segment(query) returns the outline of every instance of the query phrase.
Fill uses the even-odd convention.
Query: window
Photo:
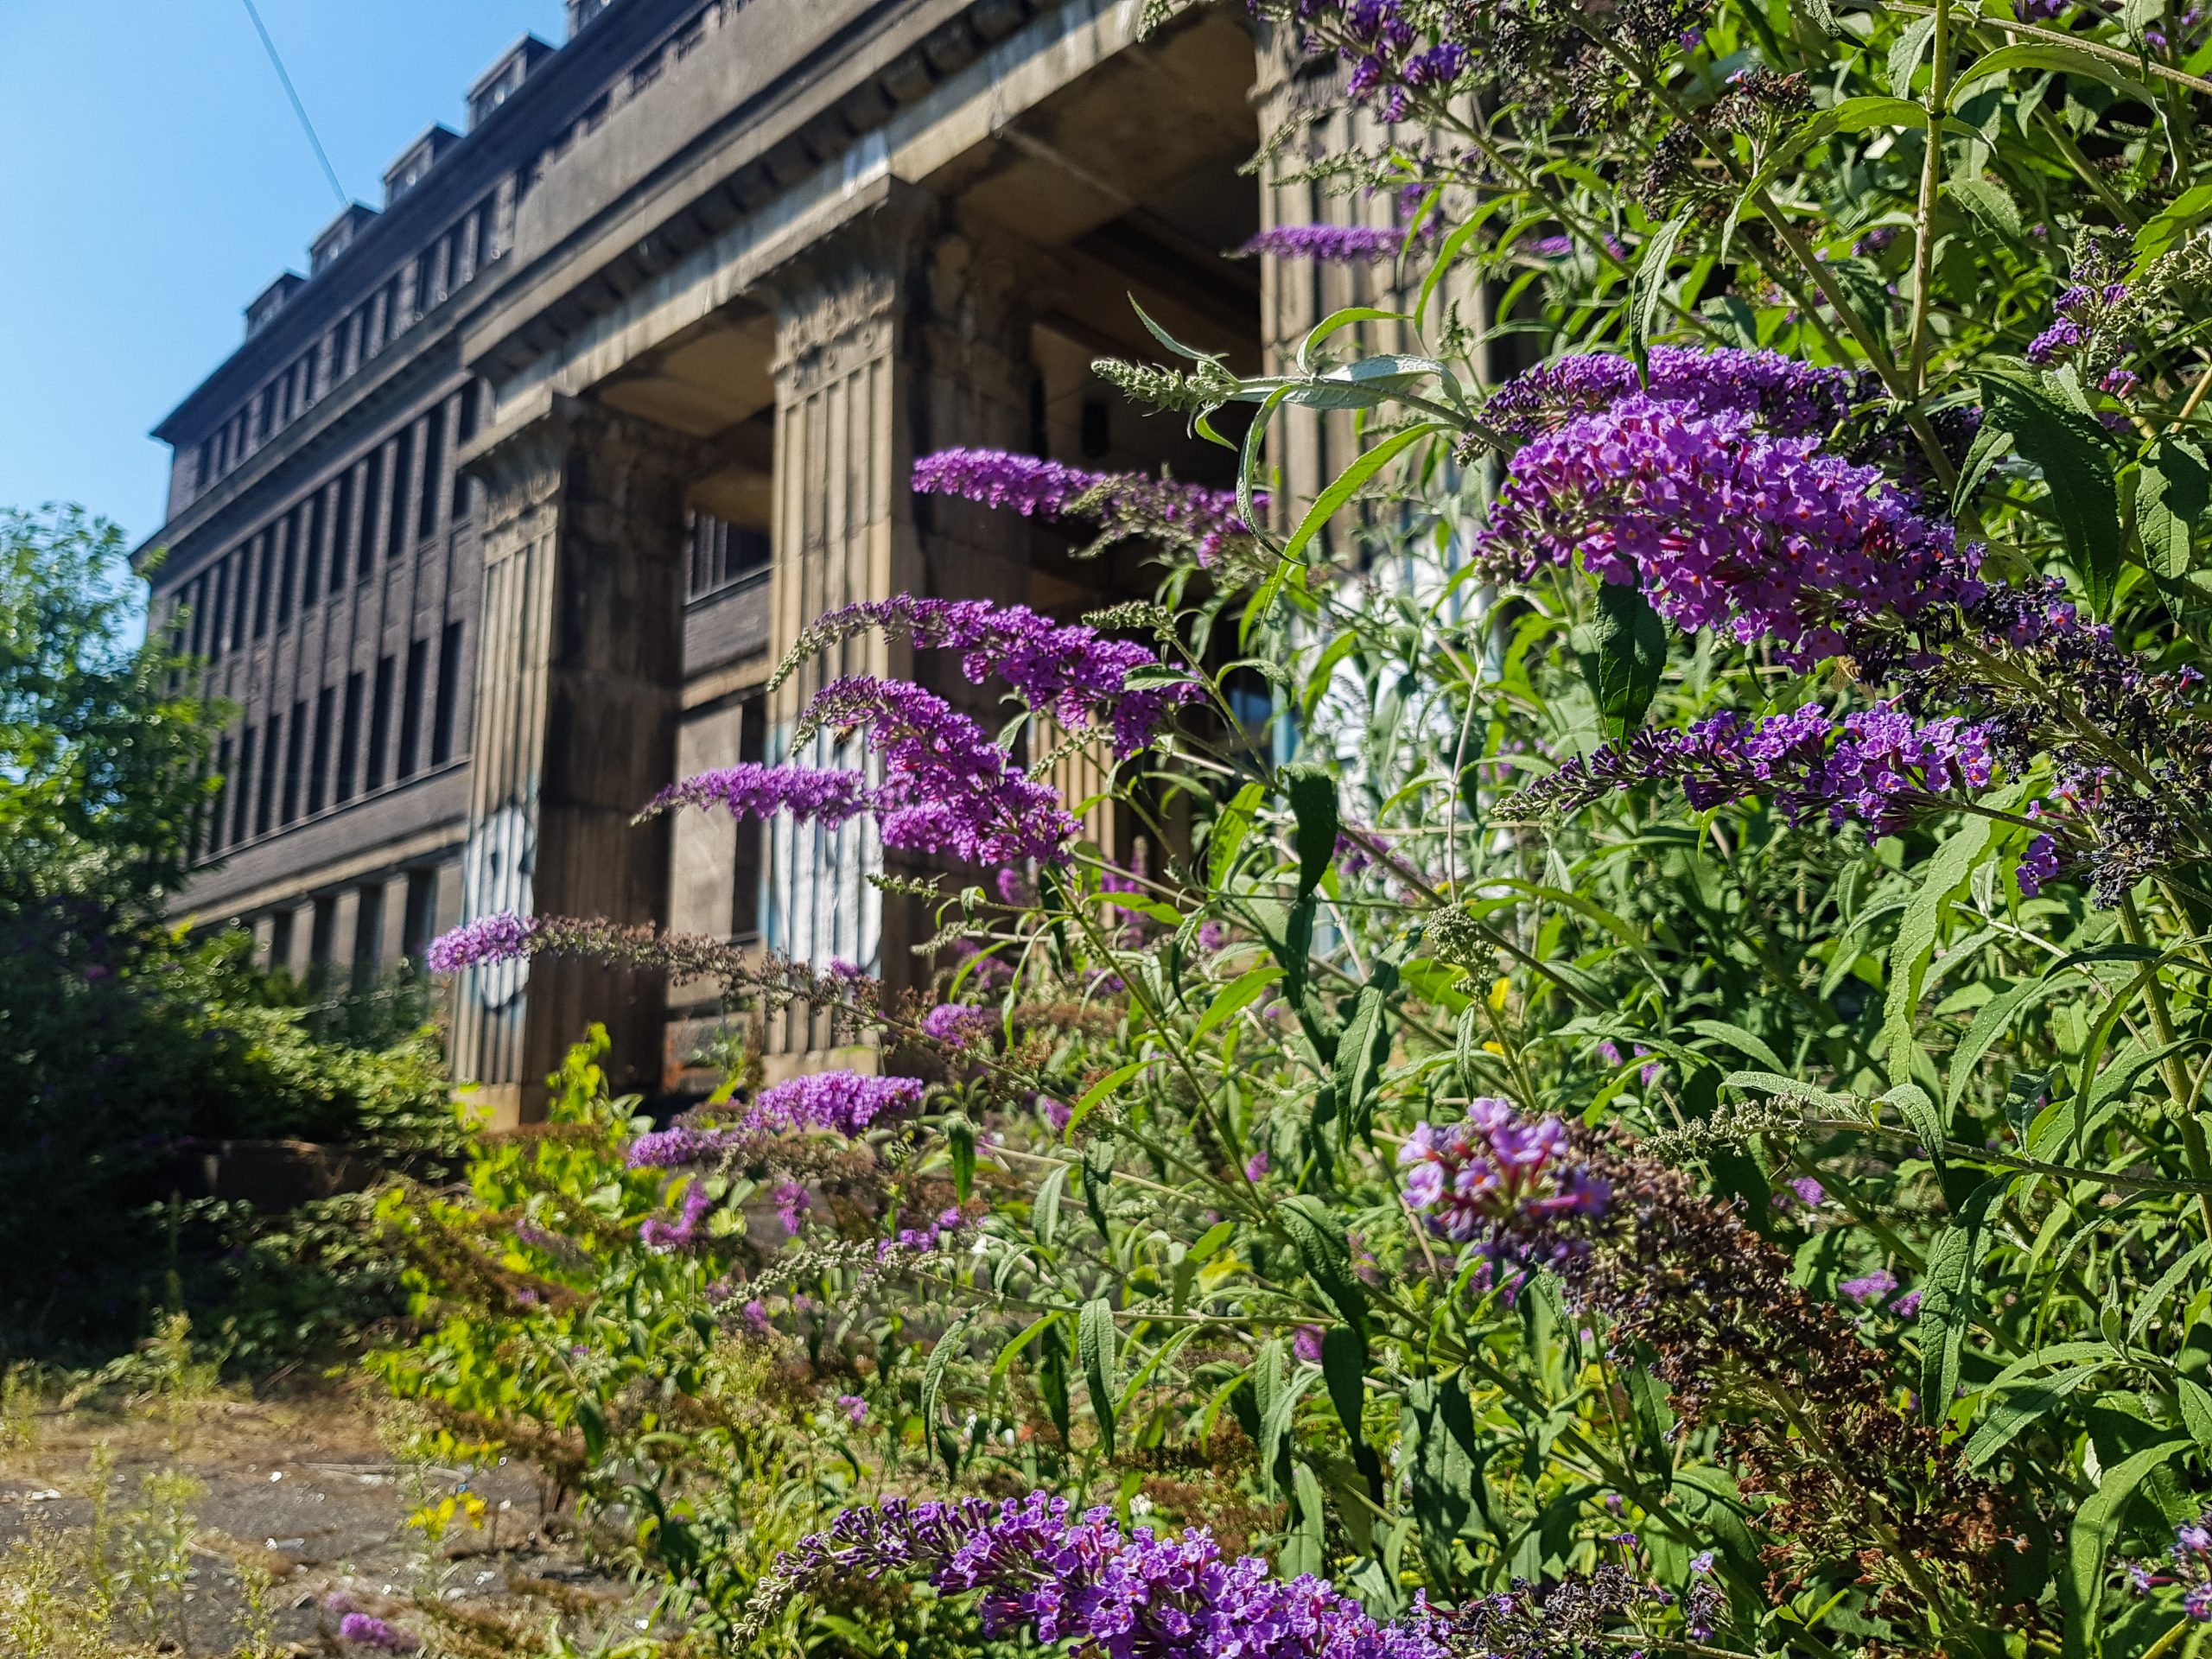
[[[307,786],[306,811],[310,817],[322,810],[329,797],[329,772],[335,702],[335,689],[325,686],[316,697],[313,746]]]
[[[225,810],[235,785],[232,773],[233,739],[226,734],[219,741],[216,755],[217,789],[200,830],[200,849],[203,856],[211,856],[219,850],[224,842]]]
[[[480,270],[492,263],[497,256],[495,239],[497,216],[497,196],[487,196],[477,211],[476,267]]]
[[[359,547],[359,556],[356,563],[356,574],[359,579],[366,580],[372,571],[374,564],[375,531],[383,472],[384,449],[379,448],[370,454],[362,475]]]
[[[191,612],[188,650],[194,658],[204,658],[207,647],[207,598],[210,577],[204,572],[189,588],[188,603]]]
[[[353,989],[364,989],[377,978],[380,956],[383,925],[384,890],[381,885],[370,885],[359,889],[352,980]]]
[[[393,458],[389,509],[385,521],[387,560],[397,560],[406,548],[414,429],[410,428],[403,429],[392,446]]]
[[[240,735],[236,772],[232,775],[226,791],[232,810],[228,839],[232,845],[244,840],[247,835],[250,820],[251,790],[256,747],[256,730],[248,727]]]
[[[265,530],[249,544],[247,568],[252,589],[251,637],[257,640],[266,635],[270,614],[274,570],[274,531]]]
[[[456,423],[455,448],[456,453],[472,440],[477,431],[479,417],[479,387],[472,381],[461,391]],[[469,516],[472,505],[473,481],[455,465],[452,470],[450,518],[457,522]]]
[[[443,631],[440,650],[429,760],[434,766],[448,763],[454,755],[463,629],[461,621],[449,622]]]
[[[760,904],[763,855],[763,823],[758,817],[739,817],[735,828],[735,855],[734,862],[731,925],[731,937],[740,938],[757,936],[760,930]],[[739,707],[739,747],[741,762],[760,762],[766,759],[766,702],[763,696],[747,697]]]
[[[417,539],[428,539],[437,530],[437,516],[441,493],[436,484],[444,459],[443,450],[444,410],[442,404],[432,409],[424,423],[423,447],[423,486],[419,496],[419,512],[416,531]]]
[[[321,543],[327,536],[328,515],[324,510],[327,492],[317,492],[302,504],[300,537],[302,561],[300,606],[303,613],[317,603],[321,592],[320,578],[323,550]]]
[[[276,804],[276,786],[282,753],[283,715],[272,713],[265,726],[254,817],[256,835],[267,835],[274,826]]]
[[[423,697],[427,682],[429,640],[416,639],[409,647],[406,663],[404,698],[401,706],[395,779],[403,779],[413,776],[419,768]]]
[[[395,276],[388,283],[381,296],[382,321],[380,345],[389,343],[401,333],[403,325],[399,315],[399,279]]]
[[[364,675],[357,671],[348,676],[346,684],[340,741],[333,795],[333,800],[340,804],[353,798],[357,773],[364,695]]]
[[[225,618],[231,562],[226,559],[215,566],[212,573],[213,581],[212,595],[208,605],[206,656],[211,664],[219,660],[225,650]]]
[[[325,896],[315,900],[311,921],[309,950],[309,982],[319,987],[327,982],[328,969],[334,950],[337,904],[334,896]]]
[[[372,791],[385,784],[387,741],[390,730],[395,658],[390,654],[381,657],[377,664],[370,709],[368,744],[363,769],[362,785],[364,791]]]
[[[690,560],[687,583],[687,600],[699,600],[721,590],[771,563],[771,540],[766,532],[753,528],[730,524],[703,513],[691,514]]]
[[[409,959],[419,962],[436,932],[437,878],[435,870],[416,870],[408,873],[402,931],[402,954]]]
[[[308,704],[302,700],[292,704],[281,795],[280,825],[288,825],[297,820],[303,779],[302,756],[307,724]]]
[[[296,509],[282,521],[278,528],[279,547],[276,604],[276,626],[280,631],[289,625],[292,614],[296,583],[302,509]]]
[[[334,593],[344,583],[356,535],[354,470],[349,467],[339,479],[336,488],[336,499],[332,518],[329,584]]]
[[[288,969],[291,959],[295,917],[290,909],[276,912],[270,918],[270,942],[268,964],[272,969],[283,970]]]
[[[195,476],[195,493],[205,492],[216,480],[217,465],[217,440],[212,436],[203,440],[199,448]]]

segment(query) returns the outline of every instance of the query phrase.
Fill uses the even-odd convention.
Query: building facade
[[[1240,11],[1200,7],[1139,41],[1139,0],[569,0],[569,39],[519,41],[470,89],[467,133],[433,125],[389,169],[381,208],[353,206],[312,242],[307,275],[284,274],[248,307],[245,343],[156,429],[175,452],[167,523],[146,544],[158,619],[204,665],[208,692],[237,711],[215,756],[223,780],[180,912],[200,925],[251,926],[267,959],[304,974],[372,978],[461,920],[501,911],[593,916],[749,941],[818,967],[841,958],[909,981],[925,919],[867,881],[882,861],[866,829],[632,818],[673,778],[744,759],[785,759],[796,714],[826,676],[908,675],[981,709],[956,672],[885,640],[852,640],[767,695],[771,670],[813,616],[846,601],[898,593],[1016,601],[1065,617],[1149,585],[1133,557],[1085,562],[1055,529],[908,490],[912,458],[957,443],[1018,449],[1090,467],[1221,479],[1221,454],[1121,404],[1089,367],[1097,355],[1155,356],[1131,299],[1176,335],[1250,371],[1338,305],[1374,299],[1376,276],[1227,257],[1264,224],[1389,216],[1389,204],[1322,199],[1313,185],[1263,185],[1241,172],[1262,133],[1322,85],[1268,57]],[[499,1120],[533,1116],[559,1052],[594,1020],[610,1026],[617,1079],[651,1090],[678,1077],[715,1017],[715,989],[543,958],[471,973],[453,988],[453,1064]],[[1313,421],[1282,440],[1287,497],[1342,464],[1348,432]],[[793,1016],[766,1034],[775,1070],[826,1063],[827,1032]]]

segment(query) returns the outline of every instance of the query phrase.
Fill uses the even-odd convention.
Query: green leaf
[[[1085,1302],[1079,1315],[1077,1351],[1105,1453],[1109,1459],[1116,1454],[1116,1426],[1113,1403],[1117,1354],[1117,1338],[1111,1304],[1103,1297]]]
[[[1317,1475],[1302,1459],[1294,1465],[1292,1483],[1297,1520],[1281,1552],[1277,1569],[1287,1576],[1310,1574],[1317,1577],[1326,1571],[1325,1498]]]
[[[1936,18],[1931,15],[1919,19],[1903,30],[1890,48],[1886,66],[1887,81],[1892,96],[1899,100],[1908,100],[1913,79],[1936,29]]]
[[[990,1381],[995,1387],[1011,1367],[1014,1360],[1032,1344],[1042,1337],[1049,1328],[1057,1326],[1065,1318],[1064,1313],[1055,1311],[1042,1315],[1003,1345],[994,1363]]]
[[[1328,769],[1316,762],[1298,762],[1281,769],[1295,822],[1294,842],[1300,866],[1298,895],[1302,899],[1318,885],[1332,859],[1339,826],[1338,783]]]
[[[607,1440],[607,1423],[602,1409],[596,1400],[581,1395],[575,1403],[574,1414],[583,1439],[586,1458],[594,1465],[604,1454]]]
[[[956,1199],[964,1204],[971,1196],[976,1163],[976,1136],[974,1126],[963,1115],[947,1120],[945,1131],[953,1173]]]
[[[1896,1106],[1940,1172],[1945,1165],[1948,1135],[1945,1119],[1926,1091],[1917,1084],[1907,1083],[1893,1088],[1879,1097],[1882,1103]]]
[[[1964,1337],[1974,1311],[1974,1287],[1980,1264],[1994,1241],[1989,1217],[2013,1179],[2005,1174],[1979,1185],[1961,1208],[1952,1224],[1938,1235],[1929,1249],[1922,1284],[1923,1296],[1917,1320],[1922,1358],[1921,1408],[1924,1421],[1940,1423],[1948,1413],[1956,1389]]]
[[[1068,1362],[1068,1341],[1064,1324],[1057,1319],[1042,1330],[1039,1338],[1038,1383],[1049,1417],[1059,1434],[1062,1448],[1071,1451],[1071,1416]]]
[[[2107,1562],[2130,1500],[2150,1476],[2191,1443],[2177,1439],[2138,1452],[2104,1471],[2096,1491],[2079,1508],[2067,1530],[2066,1555],[2058,1577],[2059,1604],[2064,1614],[2062,1650],[2065,1659],[2085,1659],[2101,1649],[2099,1614],[2107,1574]]]
[[[1077,1128],[1105,1097],[1154,1062],[1150,1058],[1132,1062],[1116,1069],[1090,1086],[1071,1109],[1070,1120],[1064,1132],[1064,1139],[1071,1143]]]
[[[2209,1392],[2200,1384],[2187,1377],[2177,1378],[2179,1412],[2184,1427],[2201,1448],[2212,1450],[2212,1392]]]
[[[1910,1083],[1916,1011],[1943,913],[1953,899],[1962,891],[1991,838],[1992,821],[1975,814],[1955,830],[1929,861],[1920,886],[1907,908],[1891,949],[1882,1038],[1892,1084]]]
[[[1350,1325],[1332,1325],[1324,1334],[1322,1344],[1322,1371],[1328,1394],[1345,1433],[1353,1459],[1367,1484],[1370,1498],[1379,1506],[1384,1502],[1383,1471],[1378,1454],[1365,1440],[1363,1425],[1365,1373],[1369,1362],[1368,1345]]]
[[[957,1437],[940,1432],[940,1400],[944,1375],[952,1359],[960,1351],[970,1316],[963,1314],[936,1341],[925,1368],[921,1394],[921,1411],[925,1446],[937,1450],[945,1459],[949,1474],[957,1474],[959,1458]]]
[[[1997,1041],[2013,1017],[2026,1007],[2054,991],[2064,988],[2068,982],[2045,978],[2022,982],[1997,995],[1980,1007],[1951,1057],[1946,1101],[1947,1109],[1955,1111],[1972,1082],[1974,1067]]]
[[[1486,1509],[1480,1451],[1470,1402],[1460,1376],[1441,1379],[1411,1379],[1405,1387],[1406,1416],[1410,1421],[1410,1496],[1413,1512],[1421,1527],[1421,1548],[1438,1583],[1449,1583],[1452,1575],[1452,1541],[1461,1535],[1478,1508]]]
[[[1268,987],[1281,979],[1283,972],[1278,963],[1269,962],[1247,970],[1217,991],[1196,1026],[1194,1036],[1204,1037],[1256,999]]]
[[[1220,1251],[1236,1231],[1236,1223],[1225,1220],[1215,1224],[1190,1247],[1185,1259],[1201,1265]]]
[[[2135,270],[2139,274],[2152,261],[2177,247],[2196,226],[2212,215],[2212,184],[2199,184],[2184,190],[2174,201],[2145,224],[2135,238],[2137,254]]]
[[[1958,74],[1952,82],[1948,106],[1954,111],[1960,107],[1969,87],[1987,78],[2020,69],[2057,72],[2099,80],[2140,100],[2155,111],[2160,108],[2157,95],[2140,82],[2122,73],[2116,65],[2070,47],[2056,43],[2026,42],[1999,48],[1983,56]],[[1933,24],[1933,17],[1922,19],[1922,24]]]
[[[2009,373],[1986,371],[1980,380],[1987,423],[2010,434],[2017,451],[2040,468],[2048,488],[2050,510],[2059,524],[2071,560],[2082,579],[2087,597],[2098,614],[2108,614],[2119,580],[2122,551],[2121,521],[2116,480],[2103,430],[2091,419],[2056,397],[2038,382]]]
[[[1949,180],[1943,187],[1945,192],[1961,203],[1982,225],[2008,240],[2018,240],[2024,231],[2018,206],[2002,185],[1983,177],[1961,177]]]
[[[1993,1458],[2024,1430],[2064,1400],[2067,1395],[2107,1369],[2109,1362],[2096,1362],[2059,1372],[2011,1394],[1977,1429],[1965,1450],[1968,1467],[1978,1467]]]
[[[1367,1335],[1365,1291],[1355,1274],[1346,1232],[1333,1209],[1313,1194],[1295,1194],[1283,1200],[1275,1212],[1298,1252],[1303,1268],[1325,1296],[1365,1343]]]
[[[1667,627],[1637,587],[1605,581],[1598,586],[1595,612],[1577,639],[1582,672],[1597,702],[1607,739],[1620,742],[1637,730],[1657,691],[1668,658]]]
[[[1237,855],[1252,826],[1256,810],[1265,794],[1264,785],[1255,780],[1243,785],[1216,819],[1209,848],[1209,868],[1211,885],[1217,890],[1224,886]]]
[[[1644,242],[1632,281],[1627,307],[1627,322],[1630,348],[1641,364],[1663,297],[1675,250],[1689,222],[1689,216],[1682,213],[1666,222]]]
[[[2203,1242],[2183,1252],[2138,1300],[2128,1323],[2126,1339],[2130,1344],[2138,1344],[2168,1299],[2189,1274],[2198,1268],[2212,1251],[2212,1242]]]
[[[1738,1050],[1768,1069],[1768,1075],[1779,1076],[1784,1072],[1783,1063],[1768,1044],[1753,1033],[1733,1023],[1713,1019],[1696,1019],[1687,1022],[1687,1028]],[[1800,1086],[1786,1092],[1814,1093]]]
[[[1362,454],[1320,493],[1281,552],[1286,563],[1296,563],[1306,546],[1327,523],[1370,480],[1412,445],[1449,429],[1440,421],[1423,421],[1394,433]]]
[[[1057,1236],[1060,1210],[1069,1172],[1069,1166],[1058,1165],[1051,1170],[1039,1186],[1032,1208],[1031,1217],[1033,1234],[1039,1244],[1049,1248]]]
[[[1395,963],[1387,959],[1376,963],[1371,979],[1356,995],[1351,1013],[1338,1041],[1333,1078],[1344,1135],[1364,1133],[1370,1116],[1370,1103],[1374,1084],[1390,1046],[1388,1000],[1396,988],[1400,970]]]
[[[2142,461],[2136,492],[2137,527],[2145,564],[2157,575],[2171,582],[2187,576],[2193,564],[2193,531],[2212,505],[2212,471],[2202,451],[2189,438],[2169,434],[2159,438]]]

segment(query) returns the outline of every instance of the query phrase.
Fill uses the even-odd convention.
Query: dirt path
[[[270,1659],[275,1655],[363,1651],[335,1639],[345,1611],[359,1611],[455,1655],[538,1655],[553,1618],[588,1651],[593,1637],[621,1630],[634,1637],[645,1610],[626,1585],[589,1567],[531,1472],[510,1464],[483,1471],[438,1467],[394,1455],[405,1437],[349,1391],[265,1402],[213,1391],[91,1406],[20,1402],[0,1420],[0,1631],[57,1630],[48,1650],[57,1658],[161,1652]],[[18,1632],[0,1648],[31,1651],[33,1637]],[[433,1525],[410,1522],[429,1510]]]

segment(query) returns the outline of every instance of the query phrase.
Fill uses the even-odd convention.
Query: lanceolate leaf
[[[1353,1326],[1343,1325],[1332,1327],[1324,1334],[1322,1344],[1322,1370],[1328,1394],[1345,1432],[1354,1461],[1368,1485],[1370,1497],[1379,1506],[1384,1503],[1383,1471],[1378,1454],[1365,1440],[1363,1426],[1365,1372],[1369,1360],[1367,1346]]]
[[[1114,1402],[1117,1355],[1117,1339],[1111,1304],[1102,1297],[1085,1303],[1079,1314],[1077,1351],[1105,1455],[1111,1459],[1116,1448]]]
[[[2085,1659],[2101,1649],[2100,1613],[2107,1575],[2107,1561],[2129,1503],[2150,1475],[2192,1443],[2178,1439],[2139,1452],[2103,1473],[2094,1493],[2080,1507],[2068,1529],[2066,1554],[2058,1580],[2059,1600],[2065,1615],[2063,1635],[2064,1659]]]
[[[1599,707],[1607,739],[1618,742],[1636,732],[1657,691],[1667,661],[1667,627],[1639,589],[1629,584],[1609,582],[1598,585],[1595,611],[1588,626],[1582,653],[1582,670]]]
[[[1948,1228],[1936,1237],[1928,1254],[1923,1285],[1923,1296],[1917,1321],[1922,1360],[1921,1408],[1925,1421],[1939,1423],[1948,1413],[1958,1382],[1964,1337],[1974,1309],[1975,1282],[1980,1266],[1994,1240],[1989,1219],[2013,1178],[2001,1175],[1976,1186]]]
[[[2136,521],[2145,565],[2159,576],[2173,582],[2188,575],[2193,563],[2193,530],[2212,506],[2212,467],[2197,445],[2187,438],[2170,435],[2160,438],[2143,460],[2136,493]]]
[[[1302,1266],[1325,1297],[1365,1342],[1367,1306],[1364,1289],[1356,1274],[1344,1225],[1334,1211],[1316,1195],[1298,1193],[1283,1200],[1277,1213],[1298,1252]]]
[[[1991,820],[1977,815],[1967,817],[1944,842],[1928,863],[1922,882],[1905,913],[1891,949],[1882,1040],[1892,1084],[1910,1083],[1916,1027],[1915,1018],[1944,910],[1966,885],[1973,868],[1990,842]]]
[[[2088,600],[2098,614],[2108,614],[2119,579],[2122,551],[2121,521],[2115,475],[2107,443],[2097,425],[2025,376],[1991,372],[1980,377],[1987,423],[2009,433],[2018,453],[2040,468],[2049,489],[2049,509],[2058,522],[2072,563],[2082,576]]]
[[[1326,768],[1316,763],[1300,762],[1283,768],[1286,786],[1295,820],[1295,844],[1300,861],[1299,898],[1304,899],[1319,884],[1332,857],[1339,825],[1337,781]]]

